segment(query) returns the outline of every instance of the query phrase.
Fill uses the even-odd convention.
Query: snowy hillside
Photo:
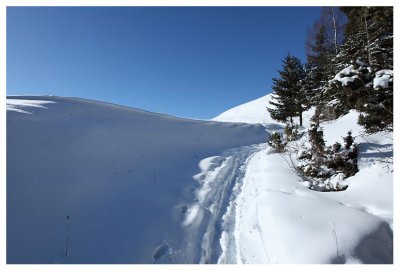
[[[237,106],[230,109],[213,118],[214,121],[229,122],[263,124],[268,127],[272,128],[276,125],[282,126],[282,124],[271,118],[267,110],[267,107],[270,107],[269,100],[270,102],[273,94],[269,94],[259,98]],[[308,125],[310,119],[313,113],[313,109],[303,113],[303,125]],[[294,117],[294,121],[298,124],[298,118]]]
[[[276,153],[266,144],[259,144],[258,149],[246,163],[246,171],[241,181],[236,183],[237,197],[230,203],[224,222],[228,225],[220,240],[222,251],[218,263],[393,263],[393,134],[380,133],[373,135],[365,135],[357,123],[358,113],[353,111],[334,121],[322,123],[326,144],[331,145],[337,141],[342,142],[342,137],[351,129],[360,152],[358,160],[360,172],[344,181],[349,185],[347,191],[324,193],[308,189],[308,183],[291,168],[288,155]],[[279,125],[269,125],[269,116],[260,113],[271,95],[267,95],[254,101],[238,106],[223,113],[213,120],[257,123],[263,123],[270,130],[279,129]],[[304,113],[306,128],[313,113],[313,109]]]
[[[7,97],[7,263],[348,263],[393,263],[393,166],[390,159],[393,155],[392,134],[364,135],[357,123],[358,114],[354,111],[334,121],[321,124],[328,145],[341,140],[348,130],[352,130],[359,145],[358,174],[344,180],[348,186],[346,191],[324,193],[308,189],[309,183],[297,174],[290,165],[287,155],[274,152],[265,142],[269,131],[283,127],[269,119],[264,109],[267,96],[231,109],[214,119],[221,122],[187,120],[104,103],[72,98],[46,97]],[[310,123],[311,110],[304,114],[304,124]]]
[[[239,105],[228,110],[223,113],[212,119],[216,121],[233,122],[258,123],[267,123],[269,124],[277,122],[271,118],[268,113],[266,108],[268,104],[271,99],[272,93],[246,103]]]
[[[263,142],[268,136],[261,125],[233,124],[187,120],[125,107],[82,99],[47,97],[7,97],[7,263],[152,263],[177,262],[192,263],[199,262],[202,252],[200,245],[210,220],[218,218],[218,214],[205,213],[203,217],[190,222],[187,216],[189,207],[197,202],[196,193],[202,183],[201,179],[192,177],[201,173],[202,160],[206,158],[221,155],[226,149]],[[207,200],[224,202],[228,190],[213,195]],[[191,222],[191,231],[187,230]]]

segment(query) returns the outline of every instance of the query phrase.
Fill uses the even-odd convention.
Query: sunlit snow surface
[[[260,125],[238,124],[188,120],[105,103],[73,98],[49,97],[14,97],[8,99],[7,122],[7,263],[198,263],[202,257],[200,244],[211,217],[206,215],[189,231],[184,224],[188,219],[189,208],[196,203],[196,190],[202,185],[193,177],[200,172],[199,163],[207,157],[216,156],[231,148],[263,142],[267,136],[264,128]]]
[[[379,156],[379,153],[366,151],[361,154],[360,172],[349,179],[349,187],[346,191],[326,193],[310,190],[302,184],[302,179],[289,168],[283,156],[272,152],[266,145],[260,145],[259,149],[248,162],[245,175],[235,189],[240,191],[237,198],[231,202],[227,214],[224,218],[225,225],[220,241],[223,252],[218,259],[218,263],[393,263],[393,177],[383,163],[370,164],[366,157]]]
[[[392,166],[386,158],[392,156],[392,134],[363,135],[357,123],[358,112],[353,111],[337,120],[321,124],[328,145],[340,140],[351,129],[359,144],[360,156],[358,161],[360,172],[348,179],[349,189],[341,192],[323,193],[309,190],[289,166],[284,156],[273,152],[265,143],[268,133],[276,129],[282,129],[282,125],[271,120],[265,109],[269,95],[227,111],[214,119],[222,122],[188,120],[110,104],[78,99],[54,97],[11,97],[7,102],[7,263],[391,263],[393,259],[393,181]],[[308,123],[313,110],[304,113],[304,124]],[[265,126],[244,124],[260,123]]]
[[[33,100],[15,99],[9,98],[11,99],[7,99],[7,103],[6,105],[7,111],[13,111],[21,113],[30,114],[31,114],[38,108],[46,108],[47,104],[55,103],[54,101],[38,100]]]
[[[269,108],[273,107],[269,103],[272,99],[273,94],[269,94],[249,102],[239,105],[228,110],[220,114],[212,119],[212,120],[224,122],[251,123],[255,124],[260,123],[264,125],[268,129],[274,130],[275,129],[279,129],[283,127],[283,124],[278,122],[271,117],[267,110],[267,106]],[[309,124],[309,120],[312,116],[314,112],[314,108],[303,113],[303,125],[306,126]],[[298,117],[294,117],[294,119],[298,124]]]
[[[365,135],[362,128],[357,124],[358,114],[355,110],[350,113],[336,120],[321,123],[326,145],[331,145],[338,141],[343,143],[342,137],[351,131],[359,147],[360,154],[358,159],[359,173],[347,179],[349,187],[346,191],[325,193],[310,190],[305,186],[306,182],[289,167],[289,156],[275,153],[267,144],[260,144],[244,164],[244,174],[236,184],[232,193],[237,195],[230,203],[223,219],[220,243],[222,252],[218,260],[219,263],[393,263],[393,133],[380,133],[373,135]],[[230,121],[260,123],[265,123],[271,132],[280,126],[272,126],[268,115],[259,113],[271,97],[269,95],[229,110],[213,119],[220,121]],[[304,112],[305,118],[304,122],[308,123],[313,111]]]

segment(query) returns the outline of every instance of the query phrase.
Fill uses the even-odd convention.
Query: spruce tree
[[[348,17],[348,22],[345,28],[345,40],[342,53],[339,58],[343,68],[356,60],[360,60],[370,66],[373,73],[381,69],[393,69],[393,7],[343,7],[342,9]]]
[[[375,84],[371,87],[367,87],[363,90],[367,92],[361,96],[358,101],[358,108],[361,113],[357,122],[364,127],[367,133],[374,133],[384,131],[393,132],[393,71],[389,70],[382,70],[377,72],[373,81]],[[381,84],[377,84],[378,80],[383,80]]]
[[[380,131],[393,131],[393,38],[393,7],[369,7],[362,9],[365,27],[368,31],[369,44],[368,52],[370,69],[374,76],[373,81],[365,86],[365,90],[358,101],[359,109],[362,113],[359,119],[359,124],[363,126],[367,132],[372,133]]]
[[[393,7],[368,7],[363,9],[365,26],[368,30],[369,46],[368,50],[369,56],[369,65],[372,69],[372,73],[382,69],[393,69]]]
[[[344,43],[342,47],[342,50],[338,57],[339,63],[341,68],[344,68],[356,60],[359,60],[364,62],[368,62],[367,41],[367,34],[363,18],[361,7],[341,7],[342,11],[347,15],[348,21],[345,27],[344,38]]]
[[[339,105],[347,111],[351,109],[356,109],[361,112],[359,120],[359,124],[363,126],[369,134],[380,131],[392,131],[393,127],[393,16],[393,7],[346,7],[341,9],[348,15],[348,22],[345,29],[345,40],[344,45],[338,59],[343,69],[330,84],[329,92],[339,101]]]
[[[325,94],[325,89],[328,82],[334,74],[333,60],[334,58],[335,48],[330,45],[327,40],[327,34],[325,25],[321,25],[318,31],[315,36],[315,40],[311,46],[311,50],[307,57],[308,61],[307,66],[307,74],[306,79],[307,93],[308,99],[311,105],[317,106],[321,106],[325,98],[323,94]]]
[[[300,125],[302,125],[302,114],[305,108],[306,99],[303,86],[305,76],[305,72],[300,60],[297,58],[289,54],[283,61],[283,70],[278,70],[280,77],[278,78],[273,78],[273,100],[269,102],[272,106],[268,110],[272,118],[278,121],[285,122],[289,119],[292,124],[293,122],[293,117],[299,116],[300,120]]]

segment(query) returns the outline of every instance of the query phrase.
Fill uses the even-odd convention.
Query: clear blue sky
[[[314,7],[128,7],[7,7],[7,95],[28,94],[70,96],[100,100],[183,117],[209,119],[232,107],[264,95],[271,92],[272,78],[277,76],[276,70],[281,68],[281,60],[288,52],[304,60],[306,32],[319,16],[320,8]]]

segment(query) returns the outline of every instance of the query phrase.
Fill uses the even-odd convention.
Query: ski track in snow
[[[233,234],[235,219],[235,214],[231,204],[236,204],[235,199],[239,195],[242,182],[248,163],[256,152],[260,150],[260,145],[252,145],[233,149],[227,151],[221,156],[207,158],[203,160],[205,165],[202,172],[194,176],[201,184],[197,192],[197,203],[190,207],[183,224],[185,227],[199,226],[200,222],[197,220],[208,220],[204,229],[204,234],[202,238],[200,263],[220,263],[221,256],[232,251],[226,252],[226,245],[232,246],[233,236],[226,237],[226,234]]]
[[[240,208],[244,201],[247,201],[247,194],[241,193],[243,189],[252,189],[252,185],[245,182],[245,177],[248,166],[256,154],[260,152],[265,152],[266,144],[262,143],[229,150],[221,156],[207,158],[203,160],[204,165],[202,172],[194,176],[202,184],[197,191],[197,203],[190,207],[182,226],[189,227],[199,227],[199,224],[206,224],[201,244],[201,252],[200,263],[214,263],[223,264],[240,263],[244,264],[256,262],[261,263],[272,263],[267,241],[264,239],[265,235],[260,224],[259,218],[257,200],[258,192],[256,188],[251,195],[255,211],[247,214],[245,218],[243,212],[247,211]],[[251,219],[251,229],[248,228],[249,220],[243,223],[244,219]],[[248,247],[249,241],[256,246]]]
[[[247,169],[253,158],[258,152],[265,152],[266,145],[263,143],[229,150],[221,156],[207,158],[203,160],[204,164],[203,171],[195,176],[200,181],[201,185],[197,192],[197,203],[190,207],[182,226],[190,227],[201,223],[197,220],[208,220],[207,222],[203,221],[207,225],[202,239],[200,263],[210,263],[227,264],[238,263],[243,264],[256,262],[263,263],[271,263],[271,258],[267,242],[264,238],[265,235],[260,224],[258,210],[257,200],[258,192],[256,188],[253,192],[251,200],[254,202],[254,212],[246,216],[246,219],[250,218],[251,222],[251,230],[248,229],[249,221],[243,223],[243,211],[240,207],[246,199],[247,194],[245,195],[241,193],[243,189],[250,190],[249,184],[244,182]],[[256,245],[248,247],[249,241]],[[252,251],[252,247],[254,247],[258,251]],[[257,249],[262,247],[262,251]],[[250,262],[249,257],[253,259]]]
[[[254,212],[246,213],[246,218],[244,218],[244,212],[248,211],[241,208],[246,200],[250,200],[242,192],[251,189],[245,179],[247,168],[256,154],[265,150],[265,144],[260,144],[255,147],[255,151],[249,156],[241,167],[242,173],[236,180],[233,196],[230,203],[227,211],[223,218],[224,233],[225,237],[220,240],[222,251],[218,260],[218,264],[246,264],[255,262],[262,263],[271,263],[271,258],[267,242],[264,238],[264,233],[260,225],[257,200],[259,192],[256,187],[250,194],[254,208]],[[247,246],[250,242],[255,246]],[[242,222],[246,219],[246,223]]]

